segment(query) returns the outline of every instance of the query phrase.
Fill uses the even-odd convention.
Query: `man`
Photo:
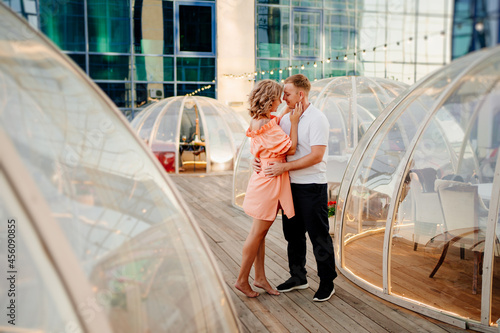
[[[307,232],[312,243],[320,282],[319,287],[312,300],[320,302],[329,300],[335,291],[333,281],[336,277],[334,252],[331,236],[329,235],[327,181],[326,175],[327,149],[329,133],[329,124],[325,115],[307,100],[311,85],[307,77],[301,74],[288,77],[285,81],[283,98],[289,108],[294,109],[300,105],[304,111],[300,119],[298,127],[298,142],[295,154],[288,156],[286,163],[272,162],[263,171],[267,176],[274,177],[284,172],[289,171],[294,206],[296,215],[290,219],[283,215],[283,229],[285,238],[288,242],[287,251],[291,276],[288,280],[277,287],[277,291],[284,292],[308,288],[305,265],[307,248],[305,232]],[[289,135],[291,126],[288,113],[281,119],[280,126]],[[254,167],[260,168],[259,161],[255,161]]]

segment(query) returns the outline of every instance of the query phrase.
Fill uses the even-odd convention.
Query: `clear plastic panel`
[[[240,147],[246,137],[245,133],[249,125],[243,118],[232,109],[222,104],[216,105],[214,104],[215,100],[204,99],[214,110],[218,111],[219,114],[231,133],[232,139],[234,143],[236,149],[240,149]]]
[[[391,293],[480,322],[481,314],[482,264],[489,202],[492,191],[492,178],[482,178],[477,167],[484,164],[480,146],[491,152],[499,148],[500,140],[492,136],[492,128],[499,125],[500,116],[495,123],[495,117],[500,111],[491,108],[491,103],[498,99],[499,87],[493,88],[496,83],[495,66],[485,63],[477,66],[453,86],[452,92],[433,116],[416,144],[400,194],[392,235],[391,258]],[[487,141],[480,140],[486,133],[488,137]]]
[[[491,324],[497,324],[500,328],[500,212],[497,212],[497,218],[495,234],[496,234],[496,238],[494,243],[492,271],[493,271],[491,303],[491,316],[490,320]]]
[[[250,152],[250,138],[246,137],[242,144],[241,149],[236,162],[233,188],[234,190],[234,204],[239,207],[242,207],[248,184],[251,175],[253,171],[251,164],[254,156]]]
[[[202,106],[201,102],[200,104],[203,111],[206,123],[208,135],[209,153],[210,154],[209,159],[212,171],[225,171],[233,169],[233,159],[235,152],[234,146],[230,139],[231,135],[227,126],[225,125],[224,120],[215,109],[209,106],[207,108],[205,102]]]
[[[337,104],[333,103],[325,107],[325,105],[321,105],[322,109],[326,116],[328,120],[330,125],[330,130],[328,148],[329,150],[328,155],[344,155],[346,147],[345,146],[346,141],[345,137],[346,135],[345,131],[346,127],[344,119],[341,113],[340,108]]]
[[[114,329],[121,332],[154,331],[236,331],[237,327],[227,298],[212,261],[193,224],[184,213],[163,174],[152,161],[112,105],[62,56],[49,46],[25,25],[24,21],[9,15],[0,5],[0,41],[3,51],[0,63],[0,98],[3,102],[0,112],[0,125],[14,145],[25,166],[49,205],[53,216],[65,234],[96,293],[105,292],[109,295],[103,305]],[[14,42],[17,37],[22,43]]]
[[[152,108],[143,111],[144,115],[141,118],[141,122],[137,121],[133,127],[137,130],[139,130],[139,137],[146,142],[147,146],[151,143],[149,141],[151,138],[151,133],[154,127],[157,120],[158,115],[164,107],[164,103],[157,103]]]
[[[175,172],[176,167],[175,162],[177,153],[178,155],[177,142],[181,140],[177,136],[177,127],[179,116],[179,110],[182,103],[182,98],[175,98],[167,103],[161,102],[162,106],[158,106],[153,109],[149,119],[155,119],[153,128],[151,128],[153,140],[150,145],[153,152],[167,172]],[[158,119],[160,112],[156,113],[156,109],[164,110],[162,117]]]
[[[389,207],[395,187],[399,185],[400,180],[393,177],[401,167],[401,160],[413,139],[417,129],[433,104],[440,90],[429,90],[421,89],[410,98],[405,99],[400,106],[405,112],[392,113],[379,128],[372,141],[366,149],[355,174],[346,201],[343,222],[344,266],[350,269],[354,274],[381,288],[383,279],[382,266],[384,235]],[[445,86],[448,82],[446,78],[434,77],[430,82],[426,82],[424,86]],[[369,251],[370,256],[358,254],[364,251]]]
[[[203,109],[200,104],[200,98],[186,97],[184,100],[184,106],[183,106],[180,131],[180,143],[179,150],[180,154],[179,158],[181,162],[181,171],[190,172],[206,172],[207,162],[205,134],[206,126],[202,115]],[[178,114],[180,109],[180,104],[172,106],[172,114]]]
[[[0,218],[3,222],[0,226],[0,238],[2,242],[0,249],[0,254],[4,262],[2,266],[4,278],[0,279],[0,288],[3,294],[0,300],[0,304],[4,312],[0,320],[0,332],[11,332],[14,326],[18,332],[64,332],[69,327],[75,331],[82,331],[80,324],[64,286],[60,280],[58,274],[44,248],[43,240],[38,239],[36,232],[33,228],[30,219],[25,213],[17,199],[2,171],[0,169]]]

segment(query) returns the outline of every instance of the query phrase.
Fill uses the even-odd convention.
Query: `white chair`
[[[436,183],[436,188],[441,202],[444,219],[444,233],[433,238],[430,242],[438,243],[444,242],[442,253],[435,267],[429,276],[432,278],[443,263],[450,245],[458,244],[460,247],[460,257],[464,260],[464,253],[466,249],[474,252],[474,261],[472,291],[473,295],[477,293],[477,285],[478,275],[481,274],[481,265],[484,248],[485,232],[485,223],[481,222],[488,216],[488,211],[481,199],[479,198],[476,186],[466,183],[462,183],[450,181],[445,181]]]
[[[433,188],[429,191],[429,186],[427,186],[427,191],[423,185],[424,181],[421,174],[420,176],[411,171],[410,176],[411,181],[409,185],[410,187],[410,193],[413,199],[412,212],[414,227],[414,251],[416,251],[421,237],[427,237],[427,240],[434,236],[442,231],[443,218],[441,206],[437,192],[435,192]]]

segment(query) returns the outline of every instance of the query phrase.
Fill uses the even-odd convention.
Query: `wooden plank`
[[[438,332],[464,332],[462,330],[399,307],[370,294],[357,286],[341,275],[335,280],[336,293],[329,302],[313,303],[312,298],[320,283],[311,244],[308,239],[307,262],[306,266],[310,288],[274,296],[257,289],[262,294],[256,298],[248,298],[234,288],[241,261],[241,253],[243,244],[251,227],[252,221],[243,211],[232,206],[231,202],[232,188],[232,173],[222,175],[202,175],[191,176],[181,175],[171,177],[181,194],[188,203],[215,257],[235,307],[244,332]],[[289,278],[285,239],[282,233],[282,220],[279,216],[271,227],[266,238],[266,276],[274,287]],[[413,274],[409,272],[401,272],[396,275],[402,289],[417,292],[411,285],[412,281],[403,281]],[[364,255],[377,257],[377,253],[371,253],[369,245]],[[404,265],[404,257],[396,259],[395,265]],[[380,262],[371,268],[374,274]],[[360,260],[360,257],[353,256],[350,261]],[[254,278],[252,269],[250,281]],[[420,277],[424,273],[418,272]]]

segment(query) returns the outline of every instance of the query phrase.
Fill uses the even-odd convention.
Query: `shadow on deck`
[[[260,297],[249,299],[233,287],[239,270],[242,247],[251,225],[251,218],[231,204],[232,186],[232,174],[227,173],[222,175],[174,175],[170,177],[186,202],[203,232],[214,254],[236,308],[244,332],[434,332],[474,332],[470,330],[463,330],[412,312],[375,297],[352,283],[340,274],[335,281],[336,294],[328,301],[321,303],[313,302],[312,298],[319,283],[315,262],[310,243],[308,243],[307,269],[310,288],[274,296],[266,294],[263,290],[259,290]],[[266,239],[266,274],[273,287],[279,284],[289,277],[286,255],[286,243],[282,234],[282,222],[279,216],[272,226]]]

